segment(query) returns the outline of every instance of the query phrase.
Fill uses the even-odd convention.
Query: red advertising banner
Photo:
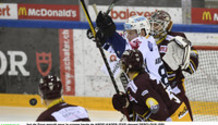
[[[75,93],[75,83],[74,66],[74,60],[73,43],[73,30],[67,29],[59,29],[59,42],[60,60],[60,73],[61,79],[63,86],[63,94],[66,95],[74,95]]]
[[[18,15],[18,19],[24,19],[47,20],[64,20],[75,21],[79,21],[80,18],[79,13],[79,9],[78,5],[51,5],[33,4],[18,4],[18,9],[17,7]]]
[[[218,24],[218,9],[214,9],[202,8],[192,8],[192,23],[208,24]]]

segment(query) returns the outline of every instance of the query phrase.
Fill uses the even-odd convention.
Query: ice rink
[[[44,111],[46,109],[44,108],[32,108],[14,107],[0,107],[0,121],[4,122],[7,121],[13,121],[11,122],[18,121],[30,121],[34,122],[40,113]],[[114,111],[104,111],[88,110],[89,116],[91,120],[91,121],[95,122],[102,121],[110,121],[119,122],[120,120],[123,116],[121,113]],[[200,115],[194,115],[195,122],[196,121],[216,121],[218,118],[218,116]]]

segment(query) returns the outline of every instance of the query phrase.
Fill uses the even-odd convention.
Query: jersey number
[[[174,100],[176,103],[180,103],[181,102],[179,98],[178,98],[174,95],[170,86],[168,82],[168,79],[166,71],[164,65],[163,64],[159,67],[158,71],[161,77],[161,81],[164,85],[165,90],[168,95],[168,96],[170,100]]]
[[[158,72],[161,77],[161,82],[166,86],[170,85],[168,83],[168,79],[166,71],[164,65],[163,64],[161,65],[160,66],[158,70]]]

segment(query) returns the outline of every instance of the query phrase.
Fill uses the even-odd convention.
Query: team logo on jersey
[[[161,45],[160,48],[160,53],[166,53],[167,51],[167,46],[165,45]]]
[[[153,45],[149,40],[148,42],[148,47],[150,51],[153,51]]]
[[[133,49],[138,49],[141,43],[142,43],[139,39],[135,39],[135,40],[130,41],[130,44]]]
[[[37,68],[41,75],[43,76],[47,76],[49,73],[52,67],[52,65],[51,52],[47,53],[44,52],[40,53],[36,52],[36,58]]]

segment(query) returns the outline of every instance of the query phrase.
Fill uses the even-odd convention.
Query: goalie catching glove
[[[188,40],[182,37],[178,36],[174,37],[173,36],[171,40],[170,41],[170,42],[167,47],[167,51],[165,55],[163,56],[163,60],[167,63],[170,68],[175,71],[176,70],[177,70],[180,66],[182,70],[184,70],[188,68],[190,60],[191,44],[192,43]]]

